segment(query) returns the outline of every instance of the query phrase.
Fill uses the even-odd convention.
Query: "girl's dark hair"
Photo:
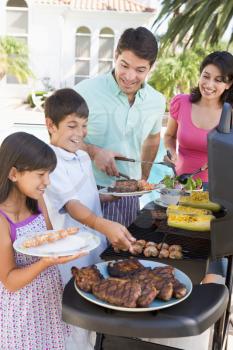
[[[23,132],[16,132],[5,138],[0,147],[0,166],[1,170],[0,175],[0,203],[4,202],[8,197],[14,185],[14,183],[8,178],[11,168],[14,167],[20,172],[38,170],[40,169],[52,171],[55,169],[57,162],[56,156],[51,147],[33,135]],[[33,213],[38,213],[38,209],[37,200],[27,197],[26,200],[26,204],[29,210]]]
[[[211,64],[216,66],[220,71],[222,76],[225,83],[233,83],[233,55],[230,53],[226,51],[216,51],[212,53],[205,57],[200,66],[200,74],[206,66]],[[220,98],[220,99],[222,103],[227,102],[233,105],[233,85],[231,85],[229,89],[224,91]],[[193,103],[197,102],[201,99],[201,95],[199,87],[197,86],[191,90],[190,101]]]
[[[80,95],[74,90],[70,88],[64,88],[56,91],[50,96],[46,99],[44,109],[46,118],[50,118],[57,127],[59,126],[59,123],[69,115],[72,114],[76,114],[80,118],[87,119],[89,112],[88,107],[86,102],[81,95]]]
[[[117,46],[116,51],[119,54],[126,50],[132,51],[135,55],[139,57],[149,61],[151,67],[156,59],[158,51],[158,45],[155,36],[149,30],[144,27],[139,27],[135,29],[133,28],[126,29],[123,33],[120,38]]]

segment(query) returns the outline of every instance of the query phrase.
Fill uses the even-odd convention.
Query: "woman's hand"
[[[164,161],[169,163],[176,164],[178,156],[177,155],[176,151],[173,149],[169,149],[168,148],[167,153],[164,157]]]

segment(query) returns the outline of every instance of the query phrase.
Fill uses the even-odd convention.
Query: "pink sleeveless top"
[[[177,175],[184,173],[191,173],[204,165],[208,162],[207,135],[210,130],[206,130],[195,126],[192,121],[191,113],[192,109],[192,104],[189,100],[190,95],[185,95],[181,94],[174,97],[171,102],[170,107],[170,114],[173,119],[175,119],[178,124],[177,134],[178,148],[178,160],[176,164]],[[207,170],[200,173],[196,176],[201,178],[203,182],[208,182],[208,170]]]

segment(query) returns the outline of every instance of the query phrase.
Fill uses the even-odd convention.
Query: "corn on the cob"
[[[187,230],[200,231],[209,231],[210,229],[210,223],[214,216],[210,215],[198,215],[178,214],[169,214],[168,219],[168,226],[185,229]]]
[[[195,208],[187,206],[175,205],[169,205],[167,209],[167,215],[172,214],[184,214],[201,215],[207,215],[212,213],[210,210]]]
[[[179,202],[180,205],[194,207],[194,208],[198,208],[210,210],[216,212],[220,210],[221,208],[219,204],[212,202],[209,199],[209,194],[206,190],[206,192],[197,192],[193,191],[189,196],[181,196]]]

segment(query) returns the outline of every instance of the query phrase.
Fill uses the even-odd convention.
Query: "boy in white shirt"
[[[62,277],[65,284],[71,278],[70,265],[75,265],[80,267],[89,265],[99,261],[99,254],[107,247],[106,237],[115,246],[122,249],[131,249],[131,243],[134,239],[124,226],[118,223],[107,220],[102,217],[99,195],[97,189],[92,169],[91,161],[88,154],[84,151],[80,149],[82,145],[83,139],[87,133],[88,109],[86,102],[78,93],[71,89],[66,88],[58,90],[45,101],[45,113],[47,129],[50,135],[51,146],[55,152],[57,157],[57,165],[54,171],[50,176],[50,184],[47,188],[45,197],[53,226],[55,229],[86,225],[96,233],[101,239],[101,243],[99,247],[88,255],[75,261],[70,264],[65,264],[61,269]]]
[[[92,169],[92,165],[89,155],[81,149],[82,142],[87,133],[88,108],[86,102],[78,93],[71,89],[66,88],[58,90],[45,101],[45,113],[47,129],[50,135],[51,146],[55,152],[57,157],[57,164],[56,169],[50,174],[50,184],[47,188],[45,198],[51,221],[54,228],[58,229],[73,226],[80,226],[87,225],[89,229],[101,238],[101,245],[89,254],[70,263],[59,266],[63,281],[66,284],[71,277],[71,267],[76,266],[81,267],[96,263],[100,260],[99,256],[107,245],[106,236],[113,246],[131,250],[131,243],[134,239],[123,225],[104,219],[101,212],[100,201]],[[72,327],[73,331],[71,336],[66,345],[66,350],[73,350],[77,348],[81,350],[92,350],[94,345],[95,334],[78,327]]]

